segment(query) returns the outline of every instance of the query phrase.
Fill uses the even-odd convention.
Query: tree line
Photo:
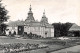
[[[68,36],[68,31],[73,24],[74,23],[70,23],[68,22],[66,23],[55,23],[51,24],[54,26],[54,35],[55,37]]]

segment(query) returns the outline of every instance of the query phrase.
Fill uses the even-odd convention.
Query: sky
[[[8,14],[10,16],[9,21],[11,20],[12,21],[21,20],[25,20],[26,19],[28,15],[27,14],[29,10],[30,4],[31,4],[33,15],[35,19],[36,20],[40,21],[42,17],[44,10],[45,8],[45,12],[47,19],[48,17],[48,22],[51,23],[58,23],[59,22],[64,23],[68,22],[75,23],[79,25],[80,25],[80,0],[2,0],[3,6],[5,6],[5,8],[9,11]]]

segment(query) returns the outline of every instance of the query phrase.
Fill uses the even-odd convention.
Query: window
[[[46,30],[45,35],[47,35],[47,31]]]

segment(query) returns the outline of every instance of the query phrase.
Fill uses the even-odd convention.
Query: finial
[[[46,17],[45,13],[45,9],[44,8],[43,17]]]
[[[44,15],[45,13],[45,8],[43,13]]]
[[[31,3],[30,6],[31,8]]]
[[[32,7],[31,9],[31,3],[30,5],[30,8],[29,8],[31,12]]]

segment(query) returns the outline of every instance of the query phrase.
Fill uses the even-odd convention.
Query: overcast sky
[[[62,23],[67,22],[78,23],[76,24],[80,25],[80,0],[2,0],[3,6],[6,5],[6,9],[10,12],[7,14],[11,17],[10,18],[9,20],[13,20],[14,21],[19,19],[22,20],[23,19],[24,21],[27,17],[27,14],[29,10],[30,5],[31,3],[33,13],[35,13],[33,15],[35,19],[36,20],[40,21],[42,17],[44,9],[45,9],[46,16],[48,19],[48,21],[49,23],[62,22]]]

